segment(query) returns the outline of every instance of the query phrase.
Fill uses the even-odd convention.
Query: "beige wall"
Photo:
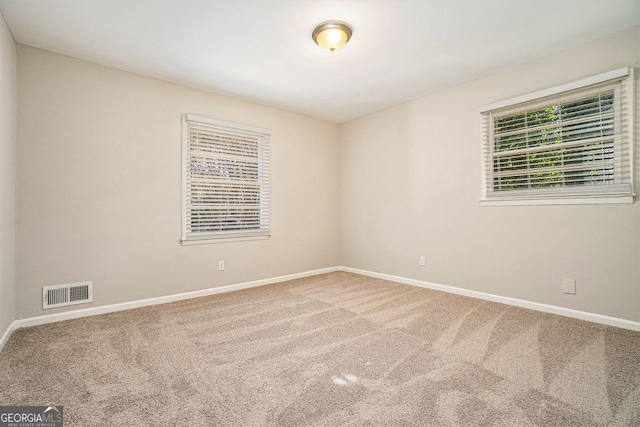
[[[348,123],[340,128],[340,214],[341,260],[343,265],[479,291],[640,321],[640,205],[570,206],[480,207],[481,146],[479,106],[625,66],[640,66],[640,27],[631,29],[568,51],[530,63]],[[561,291],[562,278],[577,279],[577,295],[565,295]],[[427,268],[418,266],[419,255],[427,255]]]
[[[15,181],[16,115],[16,47],[11,34],[1,13],[0,16],[0,337],[14,319],[14,276],[15,254]]]
[[[18,150],[16,319],[52,313],[62,309],[41,311],[41,286],[88,280],[94,281],[94,303],[69,308],[83,308],[221,286],[338,265],[337,218],[338,177],[337,146],[337,126],[311,118],[96,65],[24,46],[18,46]],[[188,246],[179,245],[181,226],[181,113],[192,113],[271,129],[271,207],[272,237],[268,240]],[[217,260],[225,260],[225,272],[217,272]]]

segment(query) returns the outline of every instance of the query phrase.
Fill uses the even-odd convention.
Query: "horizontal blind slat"
[[[493,157],[511,156],[515,155],[531,153],[536,153],[548,151],[553,151],[568,148],[586,146],[606,142],[613,144],[615,139],[612,137],[599,137],[597,138],[591,138],[577,141],[573,141],[561,143],[535,146],[526,148],[501,151],[493,153]]]
[[[575,119],[569,120],[560,121],[537,126],[532,126],[525,128],[529,131],[539,131],[551,129],[560,126],[569,126],[579,124],[590,121],[611,119],[613,116],[613,112],[606,114],[580,117]],[[522,132],[521,128],[507,131],[496,131],[495,135],[501,137],[508,136]]]

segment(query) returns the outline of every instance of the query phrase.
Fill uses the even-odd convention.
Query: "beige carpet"
[[[374,426],[431,425],[580,425],[640,425],[640,333],[345,273],[333,273],[248,290],[18,330],[0,354],[0,404],[64,405],[65,425],[102,426],[189,425],[255,426],[268,425]]]

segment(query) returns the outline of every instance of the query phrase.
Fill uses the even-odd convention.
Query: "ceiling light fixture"
[[[323,49],[332,52],[339,50],[348,42],[352,35],[352,30],[346,23],[339,21],[327,21],[318,25],[314,30],[312,34],[313,40]]]

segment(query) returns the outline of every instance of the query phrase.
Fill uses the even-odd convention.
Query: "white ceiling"
[[[291,0],[0,0],[0,8],[17,42],[112,67],[283,108],[340,123],[472,80],[511,66],[532,60],[640,24],[640,0]],[[317,48],[310,36],[315,25],[330,18],[347,21],[354,30],[353,38],[342,51],[332,54]]]

